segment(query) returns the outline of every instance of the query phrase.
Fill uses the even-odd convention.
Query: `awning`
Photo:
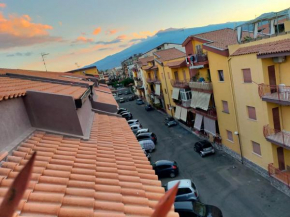
[[[190,106],[193,108],[196,108],[197,106],[197,104],[199,92],[195,91],[192,91],[192,95],[191,104]]]
[[[186,108],[182,108],[181,106],[181,112],[180,119],[184,121],[185,123],[187,119],[187,109]]]
[[[155,96],[154,103],[155,104],[160,104],[160,100]]]
[[[155,94],[159,96],[160,96],[160,84],[155,84]]]
[[[181,107],[180,106],[176,106],[175,114],[175,118],[180,119],[181,111]]]
[[[199,114],[196,114],[195,119],[194,128],[200,131],[201,130],[202,124],[203,116]]]
[[[172,98],[178,100],[179,98],[179,93],[180,89],[178,88],[173,88]]]
[[[202,92],[199,92],[198,94],[198,98],[197,102],[196,107],[200,108],[204,110],[208,110],[209,102],[211,94]]]
[[[204,128],[205,132],[212,134],[214,136],[216,136],[216,124],[215,120],[205,117],[204,118]]]

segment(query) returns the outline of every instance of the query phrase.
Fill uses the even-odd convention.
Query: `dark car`
[[[124,103],[125,101],[125,99],[124,98],[120,98],[119,101],[120,103]]]
[[[145,106],[145,110],[148,111],[154,110],[153,109],[153,107],[149,104]]]
[[[137,105],[141,105],[144,104],[143,100],[141,99],[137,99],[136,102]]]
[[[214,148],[210,142],[206,140],[202,140],[204,141],[199,141],[194,144],[194,150],[198,153],[199,153],[201,157],[205,157],[204,156],[209,154],[213,154],[215,153],[215,149]]]
[[[141,133],[137,135],[137,140],[139,141],[143,140],[147,140],[149,139],[153,141],[155,145],[157,142],[157,137],[154,133],[150,132],[146,132],[148,133]]]
[[[126,119],[127,120],[131,120],[133,117],[134,116],[130,113],[122,113],[122,117]]]
[[[128,110],[124,108],[119,108],[117,112],[117,114],[119,114],[125,111],[128,112]]]
[[[135,97],[133,96],[131,96],[127,99],[130,101],[134,101]]]
[[[172,117],[169,117],[165,118],[165,124],[169,122],[169,121],[173,121],[176,120]]]
[[[161,177],[170,177],[172,178],[178,175],[179,171],[177,164],[175,161],[163,160],[159,160],[161,161],[156,161],[153,165],[153,169],[155,170],[155,174]]]
[[[129,95],[130,94],[130,90],[129,92],[128,90],[124,92],[125,95]]]
[[[170,127],[175,126],[177,125],[177,121],[173,120],[168,122],[167,121],[166,126]]]
[[[194,200],[190,201],[174,202],[175,213],[176,212],[178,213],[180,217],[223,217],[221,210],[217,207],[216,206],[208,205],[202,203]]]

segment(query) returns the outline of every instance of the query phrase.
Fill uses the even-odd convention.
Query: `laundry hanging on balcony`
[[[204,117],[204,131],[208,133],[214,135],[212,136],[216,136],[216,121],[207,117]]]
[[[179,98],[179,93],[180,89],[178,88],[173,88],[172,97],[174,99],[178,100]]]
[[[180,119],[184,121],[185,123],[187,119],[187,109],[182,107],[181,108],[181,112]]]
[[[181,113],[181,107],[180,106],[176,106],[175,115],[174,117],[177,119],[180,119]]]
[[[155,94],[159,96],[160,96],[160,84],[156,84],[155,87]]]
[[[155,96],[154,103],[155,104],[160,104],[160,100]]]
[[[199,114],[196,114],[195,119],[194,128],[198,130],[199,132],[202,128],[202,126],[203,116]]]

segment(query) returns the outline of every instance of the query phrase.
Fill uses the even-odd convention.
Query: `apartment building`
[[[99,77],[99,72],[97,67],[95,66],[90,66],[82,68],[69,71],[66,73],[71,73],[75,75],[75,74],[80,75],[90,76]]]

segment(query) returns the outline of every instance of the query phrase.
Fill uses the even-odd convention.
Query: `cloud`
[[[30,56],[34,53],[30,52],[28,52],[24,53],[16,52],[18,53],[8,54],[5,56],[8,57],[21,56],[21,57],[24,56]]]
[[[112,30],[107,30],[106,33],[108,35],[112,35],[118,32],[118,30],[116,29],[110,29]]]
[[[79,43],[77,42],[88,43],[92,43],[93,41],[93,39],[91,38],[87,38],[83,36],[79,36],[75,41],[72,42],[75,43]]]
[[[142,31],[138,33],[132,33],[132,37],[133,36],[131,40],[134,39],[146,39],[146,38],[154,36],[157,32],[158,31],[151,31],[153,32],[149,31]]]
[[[134,38],[136,39],[132,39],[128,42],[130,42],[143,41],[147,39],[144,38]]]
[[[6,6],[6,4],[4,3],[0,3],[0,8],[5,8]]]
[[[96,28],[93,32],[93,35],[96,35],[100,33],[101,31],[101,27]]]
[[[14,15],[10,15],[6,19],[0,11],[0,41],[1,41],[0,45],[0,49],[21,46],[25,46],[42,43],[58,41],[62,41],[62,37],[56,37],[50,36],[48,30],[54,29],[52,26],[38,23],[33,23],[29,15],[24,15],[20,16]]]
[[[127,40],[127,36],[125,35],[121,35],[117,37],[113,40],[109,41],[98,41],[94,43],[98,45],[103,45],[116,44],[121,42],[125,40],[126,38]]]
[[[59,26],[62,26],[62,22],[60,21],[58,22]]]

